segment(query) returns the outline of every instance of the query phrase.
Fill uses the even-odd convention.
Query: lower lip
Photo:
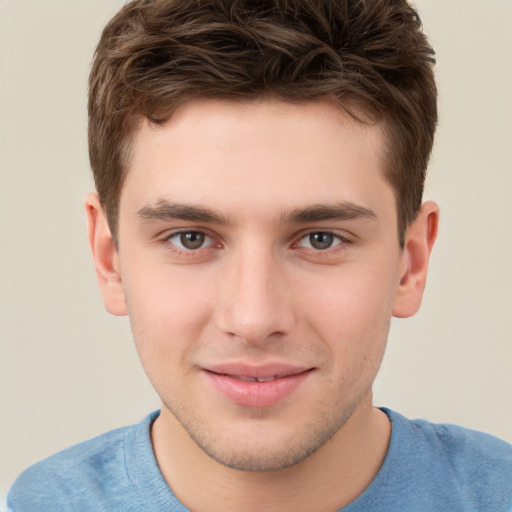
[[[268,407],[279,403],[291,395],[311,374],[313,370],[309,370],[304,372],[265,382],[245,381],[226,375],[204,371],[205,374],[216,389],[230,401],[241,406],[256,407]]]

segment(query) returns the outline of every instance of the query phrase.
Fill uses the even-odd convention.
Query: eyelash
[[[168,249],[178,256],[193,257],[197,257],[201,251],[212,247],[221,248],[222,246],[220,242],[215,242],[214,236],[206,230],[202,229],[182,229],[168,234],[162,241]],[[350,239],[336,232],[328,230],[310,230],[300,235],[296,242],[291,245],[292,248],[302,248],[309,252],[319,256],[324,254],[326,255],[336,253],[343,250],[353,242]],[[212,241],[207,246],[203,246],[193,249],[181,248],[170,240],[186,234],[195,234],[202,235]],[[302,241],[315,234],[330,235],[338,242],[334,245],[323,249],[317,249],[313,247],[305,247],[300,245]]]
[[[213,236],[207,231],[202,229],[180,229],[182,230],[175,231],[167,235],[162,241],[168,249],[179,256],[193,257],[198,255],[199,251],[214,246],[220,247],[220,243],[216,243]],[[187,234],[195,234],[202,235],[206,238],[210,239],[211,243],[205,247],[203,246],[199,247],[196,249],[189,249],[184,247],[180,247],[171,241],[171,240],[175,238]]]
[[[294,247],[301,247],[300,243],[313,235],[328,235],[333,238],[333,242],[336,241],[335,245],[332,245],[324,249],[310,247],[301,246],[307,250],[308,250],[318,254],[326,253],[331,254],[338,251],[342,250],[352,242],[349,239],[336,232],[327,230],[312,230],[314,231],[309,231],[301,236],[298,241],[293,244]]]

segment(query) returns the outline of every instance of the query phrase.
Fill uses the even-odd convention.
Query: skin
[[[162,411],[151,431],[157,461],[168,484],[190,510],[295,510],[335,510],[350,502],[367,487],[384,461],[391,429],[387,417],[372,406],[371,388],[383,357],[391,316],[410,317],[419,307],[425,283],[428,260],[437,231],[438,209],[434,203],[425,203],[407,233],[404,250],[399,246],[394,192],[383,174],[384,137],[381,124],[364,126],[351,119],[328,100],[290,104],[271,99],[245,103],[216,100],[187,102],[160,128],[143,121],[133,144],[131,160],[121,195],[117,251],[96,195],[88,196],[89,237],[105,304],[110,313],[130,316],[136,346],[145,371],[162,400]],[[269,384],[262,385],[262,402],[239,403],[216,386],[217,370],[227,364],[249,374],[281,365],[303,372],[300,382],[275,401],[268,399]],[[252,390],[261,383],[240,384]]]

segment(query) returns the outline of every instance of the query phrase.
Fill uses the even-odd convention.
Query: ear
[[[90,194],[84,199],[88,230],[88,238],[94,261],[97,276],[105,307],[110,314],[122,316],[127,314],[127,310],[121,276],[119,257],[110,231],[105,213],[101,205],[97,194]]]
[[[426,282],[429,259],[438,232],[439,208],[434,202],[426,202],[421,207],[415,219],[407,230],[402,257],[401,279],[396,292],[393,313],[394,317],[405,318],[414,315],[420,307]]]

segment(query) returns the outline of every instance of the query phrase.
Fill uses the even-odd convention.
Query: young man
[[[408,420],[393,411],[373,408],[371,388],[384,353],[391,316],[410,317],[420,307],[430,253],[437,233],[438,209],[434,203],[421,203],[424,178],[437,118],[432,53],[414,10],[402,0],[278,0],[258,2],[139,0],[126,5],[106,27],[97,50],[90,81],[90,153],[98,194],[86,198],[90,243],[106,308],[114,315],[129,315],[139,356],[163,407],[136,426],[119,429],[69,449],[28,469],[14,484],[8,498],[12,511],[74,510],[87,511],[284,511],[509,510],[512,504],[512,447],[492,437],[455,427]]]

